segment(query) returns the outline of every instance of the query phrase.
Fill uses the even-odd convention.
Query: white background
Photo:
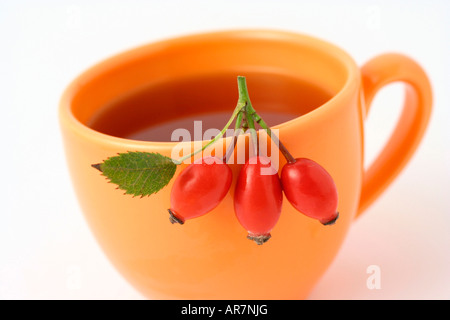
[[[127,49],[153,41],[194,32],[247,27],[272,28],[306,33],[332,42],[349,52],[360,65],[377,54],[388,51],[405,53],[417,60],[429,74],[433,85],[435,102],[429,129],[416,154],[399,177],[382,196],[353,226],[338,256],[311,295],[310,299],[450,299],[450,145],[449,56],[450,6],[448,1],[199,1],[37,1],[0,0],[0,62],[1,154],[0,287],[0,299],[143,299],[140,295],[125,282],[106,259],[94,240],[83,219],[68,176],[57,119],[58,100],[66,85],[78,74],[100,60]],[[367,122],[367,163],[371,160],[383,144],[398,116],[402,99],[402,86],[392,85],[382,90],[376,98]],[[381,288],[371,289],[366,285],[372,266],[379,268]]]

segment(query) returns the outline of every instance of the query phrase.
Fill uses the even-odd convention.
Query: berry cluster
[[[258,244],[262,244],[271,238],[270,233],[278,221],[281,213],[283,198],[283,192],[291,205],[306,216],[316,219],[326,226],[334,223],[338,217],[337,206],[338,197],[335,185],[332,178],[324,168],[310,159],[300,158],[283,166],[280,178],[277,172],[271,165],[270,158],[263,156],[257,156],[249,159],[242,168],[237,179],[234,196],[234,207],[236,216],[241,225],[247,230],[248,234],[247,238],[253,240]],[[231,186],[232,174],[231,168],[218,157],[208,157],[188,166],[176,179],[172,188],[171,195],[170,222],[183,224],[187,220],[202,216],[216,208],[227,194]],[[269,169],[269,173],[262,169]]]
[[[171,192],[170,222],[182,224],[187,220],[204,215],[218,206],[228,193],[232,183],[233,175],[229,164],[229,157],[233,154],[240,134],[249,131],[253,147],[253,153],[242,167],[237,180],[234,195],[234,208],[237,219],[248,232],[248,238],[261,245],[271,238],[270,233],[277,223],[281,213],[283,198],[283,193],[292,206],[305,215],[318,220],[325,225],[333,224],[338,217],[337,207],[338,197],[336,187],[332,178],[324,168],[314,161],[304,158],[294,158],[252,106],[248,94],[245,77],[238,77],[239,101],[228,122],[218,135],[199,149],[176,160],[157,153],[140,151],[121,153],[91,166],[99,171],[126,194],[143,197],[156,193],[170,182],[176,171],[176,167],[219,140],[235,120],[234,135],[225,156],[221,158],[214,156],[204,157],[185,168],[175,180]],[[258,149],[259,137],[255,128],[257,123],[268,135],[286,159],[280,175],[267,156],[260,154]]]
[[[244,99],[235,113],[237,129],[242,129],[254,128],[254,122],[258,123],[276,143],[288,162],[283,166],[280,176],[267,156],[257,154],[249,158],[241,169],[236,183],[234,195],[234,206],[235,214],[239,222],[248,232],[247,238],[254,241],[260,245],[270,239],[272,230],[278,221],[281,213],[283,198],[283,193],[292,206],[305,215],[317,220],[324,225],[332,225],[338,217],[337,207],[338,197],[336,186],[330,174],[316,162],[310,159],[292,157],[287,150],[252,107],[246,92],[246,86],[242,86]],[[191,164],[181,172],[174,182],[171,193],[170,222],[183,224],[187,220],[202,216],[216,208],[228,193],[232,183],[232,172],[227,162],[227,155],[222,159],[211,155]],[[257,136],[254,131],[252,137],[254,145],[258,145]],[[231,146],[230,150],[234,149],[236,138]]]

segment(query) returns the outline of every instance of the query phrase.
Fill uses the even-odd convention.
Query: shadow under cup
[[[76,193],[83,212],[95,237],[109,259],[127,280],[148,298],[219,299],[304,299],[336,255],[357,209],[362,169],[362,126],[359,97],[359,75],[352,59],[338,48],[315,39],[292,34],[250,31],[199,35],[164,41],[137,48],[109,59],[91,68],[75,80],[64,93],[60,108],[60,118],[68,164]],[[90,166],[118,153],[130,151],[158,152],[168,156],[176,142],[169,142],[172,130],[181,126],[193,131],[192,120],[203,120],[203,129],[214,128],[221,129],[232,113],[238,98],[237,75],[246,76],[252,104],[268,123],[278,129],[280,138],[294,156],[311,158],[323,165],[333,177],[338,189],[340,218],[334,226],[325,226],[299,213],[284,199],[282,214],[269,242],[259,246],[246,239],[246,232],[234,217],[233,202],[234,185],[241,165],[232,165],[234,180],[229,194],[215,210],[182,226],[170,224],[167,209],[170,205],[170,190],[173,180],[163,189],[150,197],[140,198],[124,195]],[[280,166],[285,162],[280,156]],[[176,175],[183,169],[181,164]]]

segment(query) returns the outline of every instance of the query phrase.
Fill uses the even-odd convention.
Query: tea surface
[[[236,75],[229,73],[198,76],[160,83],[145,87],[130,93],[103,107],[91,120],[88,126],[93,129],[112,136],[137,140],[152,141],[171,141],[172,132],[176,129],[183,128],[189,130],[194,138],[194,121],[202,121],[202,131],[212,128],[222,129],[230,117],[236,105],[238,97]],[[257,111],[270,126],[282,123],[302,115],[318,107],[331,98],[331,94],[318,87],[294,78],[280,75],[251,73],[246,75],[249,93],[253,106]]]

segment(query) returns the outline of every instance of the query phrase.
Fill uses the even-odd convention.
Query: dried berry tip
[[[171,210],[172,209],[168,209],[169,215],[170,213],[169,221],[173,224],[177,223],[181,225],[185,224],[183,223],[185,222],[178,218],[177,218]]]
[[[336,217],[331,220],[327,222],[322,222],[323,225],[331,225],[335,224],[335,223],[339,216],[339,212],[336,212]]]
[[[247,237],[247,239],[255,241],[258,245],[261,245],[268,241],[271,237],[271,235],[270,234],[260,235],[254,235],[248,234]]]

